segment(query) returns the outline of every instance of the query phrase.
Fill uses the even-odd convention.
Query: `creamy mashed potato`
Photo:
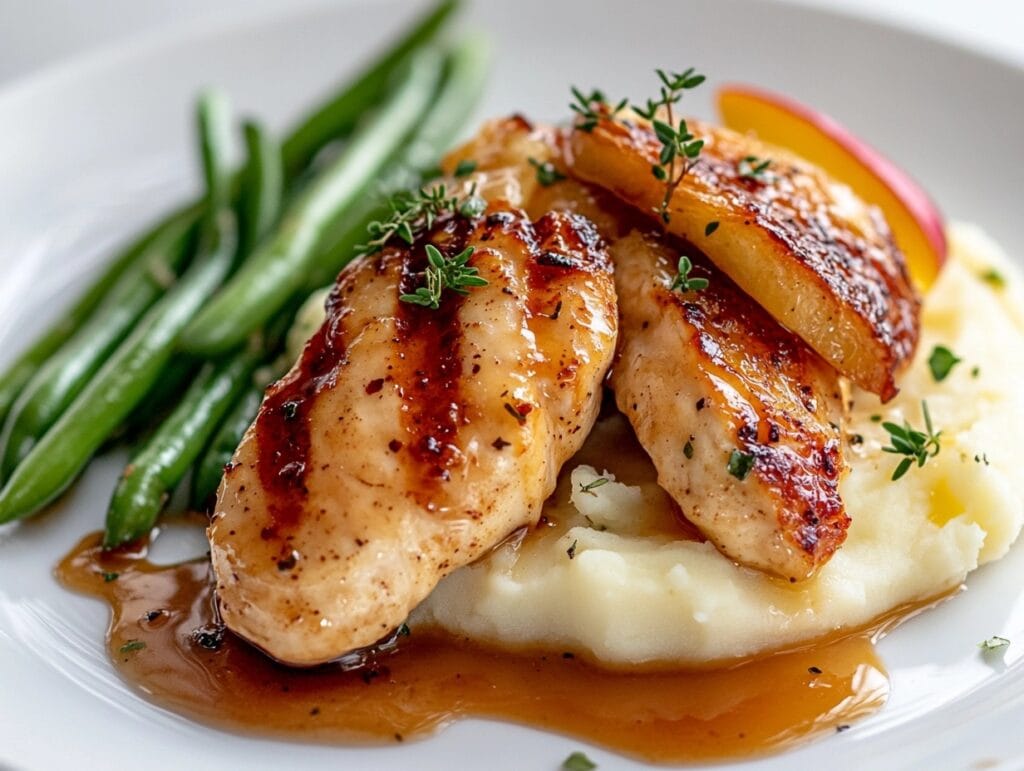
[[[936,597],[958,585],[973,568],[1004,555],[1022,528],[1024,476],[1015,444],[1024,431],[1024,297],[1018,272],[982,232],[967,225],[950,229],[950,261],[924,303],[922,339],[916,360],[900,381],[901,394],[884,407],[871,393],[855,392],[847,456],[851,469],[841,488],[852,522],[845,545],[813,580],[793,585],[732,563],[681,521],[672,502],[656,483],[656,475],[621,415],[600,422],[581,452],[565,467],[557,490],[545,507],[545,522],[526,537],[513,538],[480,561],[447,577],[413,615],[412,624],[434,624],[474,638],[512,645],[538,645],[587,653],[611,666],[650,662],[696,663],[740,657],[786,646],[866,624],[899,606]],[[942,431],[941,453],[894,483],[890,478],[900,458],[880,451],[889,441],[880,420],[923,426],[921,399],[927,399],[936,429]],[[323,318],[323,292],[308,301],[289,341],[293,358]],[[963,358],[944,381],[936,384],[927,365],[930,352],[941,343]],[[993,271],[1006,283],[984,278]],[[609,480],[584,490],[600,477]]]
[[[985,236],[974,227],[952,227],[950,261],[925,302],[921,346],[911,369],[902,377],[900,395],[884,407],[871,393],[855,392],[848,453],[851,470],[841,488],[852,522],[846,544],[815,578],[795,586],[736,565],[679,523],[622,417],[603,421],[578,457],[566,465],[557,492],[546,505],[544,526],[501,546],[488,557],[447,577],[413,616],[412,624],[436,624],[461,635],[513,645],[540,645],[588,653],[610,665],[649,662],[696,663],[750,655],[865,624],[899,606],[935,597],[958,585],[971,570],[1006,553],[1022,526],[1024,475],[1015,445],[1024,429],[1024,305],[1017,271]],[[880,451],[889,440],[877,417],[923,428],[920,400],[927,399],[936,429],[942,431],[941,453],[894,483],[890,478],[900,457]],[[937,344],[945,345],[963,359],[942,383],[935,383],[926,361]],[[982,277],[992,269],[1006,279],[1006,287]],[[584,487],[601,476],[610,480],[584,492]]]

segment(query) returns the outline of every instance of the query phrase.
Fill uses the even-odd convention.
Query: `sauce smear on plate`
[[[150,700],[198,721],[234,730],[334,743],[394,743],[423,737],[461,717],[499,718],[566,734],[649,760],[671,762],[742,757],[778,751],[817,734],[838,731],[880,708],[886,700],[889,682],[871,644],[882,627],[821,642],[810,647],[717,668],[677,671],[609,671],[593,665],[571,651],[501,651],[420,627],[340,664],[299,671],[278,665],[219,625],[215,612],[208,563],[204,560],[163,567],[148,562],[143,551],[102,553],[99,533],[85,538],[58,566],[57,575],[69,587],[104,599],[113,610],[108,642],[111,658],[121,675]]]

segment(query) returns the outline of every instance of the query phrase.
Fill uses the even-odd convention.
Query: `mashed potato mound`
[[[579,455],[566,466],[540,526],[524,537],[511,540],[482,560],[447,577],[413,616],[413,624],[435,624],[462,635],[512,645],[538,645],[587,653],[609,665],[659,662],[687,664],[734,658],[793,645],[843,629],[859,627],[900,606],[936,597],[958,585],[977,566],[1004,556],[1022,527],[1024,476],[1015,443],[1024,432],[1024,307],[1018,274],[995,245],[974,227],[952,227],[950,260],[925,303],[921,344],[913,367],[902,377],[900,395],[884,407],[871,393],[855,392],[847,455],[851,468],[842,489],[852,523],[845,545],[813,580],[793,585],[732,563],[680,521],[622,417],[603,420]],[[941,453],[894,483],[890,478],[899,458],[880,449],[889,442],[880,420],[923,426],[921,399],[927,399],[936,429],[942,431]],[[935,383],[927,362],[935,345],[945,345],[962,359],[943,382]]]

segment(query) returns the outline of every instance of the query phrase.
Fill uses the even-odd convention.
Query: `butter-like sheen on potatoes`
[[[884,407],[874,395],[855,390],[848,457],[852,469],[841,489],[853,522],[846,543],[813,580],[793,585],[735,565],[708,544],[687,539],[687,532],[677,525],[647,463],[622,450],[629,431],[621,417],[602,422],[578,458],[567,465],[556,495],[546,505],[551,525],[502,546],[485,559],[446,578],[415,613],[411,624],[436,624],[457,633],[505,644],[546,646],[586,653],[613,666],[649,662],[698,663],[750,655],[867,624],[897,606],[938,596],[956,586],[973,568],[1004,555],[1022,527],[1024,476],[1015,445],[1024,430],[1024,303],[1016,271],[977,229],[962,226],[951,229],[951,260],[924,303],[922,339],[915,362],[901,379],[899,396]],[[927,399],[937,429],[942,429],[942,452],[895,483],[889,479],[900,457],[881,452],[889,437],[873,416],[923,427],[920,400]],[[963,359],[942,383],[935,383],[926,360],[936,344],[946,345]],[[580,489],[607,469],[617,478],[583,493]],[[1001,288],[981,277],[994,267],[1008,282]]]

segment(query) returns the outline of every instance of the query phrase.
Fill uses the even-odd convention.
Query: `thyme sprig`
[[[657,179],[666,183],[664,198],[655,210],[666,224],[669,220],[668,205],[676,189],[696,163],[705,142],[690,133],[685,120],[680,119],[677,126],[673,109],[687,92],[705,83],[706,77],[691,67],[681,72],[673,72],[660,69],[655,70],[660,82],[658,98],[648,98],[643,105],[631,104],[633,111],[650,122],[661,145],[658,160],[652,167],[652,173]],[[625,108],[628,100],[624,99],[613,106],[608,105],[604,93],[595,88],[587,95],[575,87],[571,87],[573,98],[569,108],[576,114],[574,128],[591,133],[601,120],[615,120],[617,114]]]
[[[881,425],[889,433],[891,445],[882,448],[883,452],[906,456],[898,464],[891,478],[893,482],[899,479],[916,463],[918,467],[923,467],[929,458],[935,457],[941,449],[940,440],[941,432],[935,432],[926,400],[921,405],[925,423],[925,431],[917,431],[906,420],[902,426],[887,421]]]
[[[652,166],[652,173],[657,179],[666,183],[666,189],[662,201],[656,211],[666,225],[671,220],[667,209],[672,196],[685,176],[695,166],[705,141],[697,138],[690,132],[684,119],[680,118],[676,126],[674,107],[682,98],[685,91],[693,89],[702,84],[706,78],[692,67],[678,74],[658,69],[656,73],[661,82],[658,99],[647,99],[645,106],[633,105],[633,111],[650,121],[656,135],[662,146],[657,163]],[[663,109],[665,120],[657,118]]]
[[[590,134],[602,119],[614,119],[619,112],[625,108],[628,103],[628,98],[623,98],[613,107],[609,107],[604,92],[593,88],[589,94],[585,94],[573,85],[570,90],[574,98],[569,107],[577,116],[574,127]]]
[[[487,280],[478,275],[478,269],[467,264],[474,251],[474,247],[468,247],[453,257],[446,257],[434,244],[427,244],[425,248],[428,263],[424,271],[425,285],[417,288],[413,293],[401,294],[399,299],[405,302],[422,306],[435,310],[439,308],[443,292],[447,289],[462,295],[467,295],[469,288],[487,285]]]
[[[486,207],[486,202],[477,194],[475,183],[464,196],[449,193],[445,184],[438,184],[413,190],[402,190],[389,197],[388,202],[391,213],[387,219],[369,223],[367,230],[370,240],[355,247],[358,253],[372,254],[380,250],[393,238],[397,237],[409,245],[413,244],[417,234],[430,229],[438,218],[450,212],[469,219],[479,216]]]

